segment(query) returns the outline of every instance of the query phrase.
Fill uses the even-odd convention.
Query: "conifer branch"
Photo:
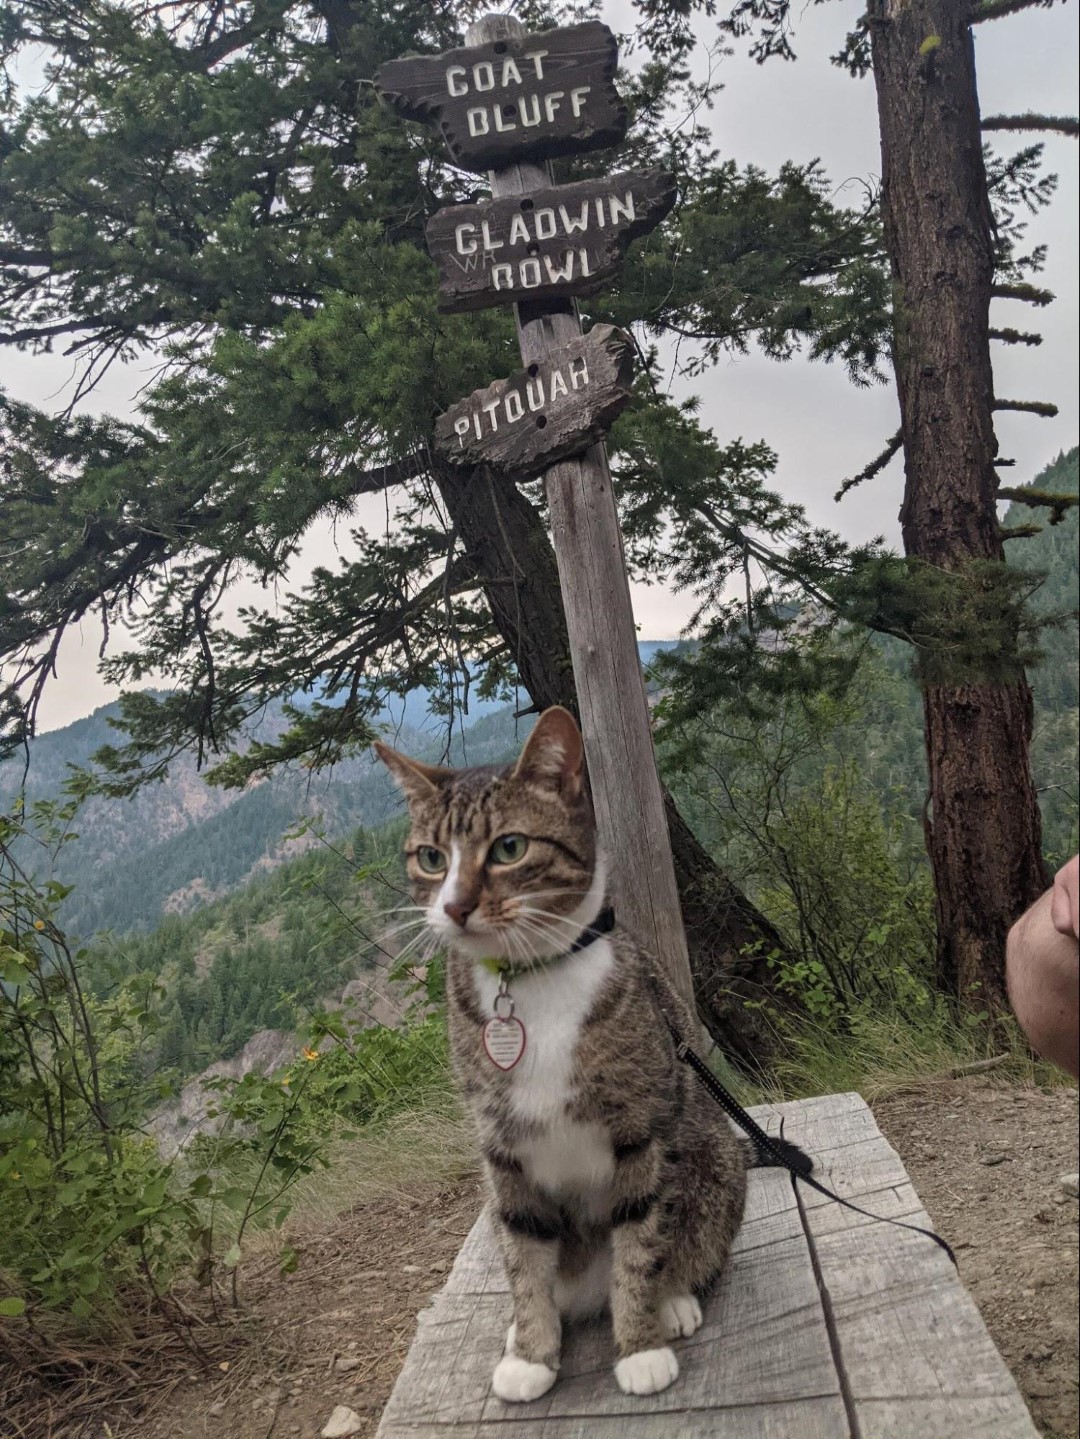
[[[1055,299],[1054,293],[1025,283],[1011,284],[998,283],[991,287],[991,298],[1017,299],[1039,306],[1046,306]]]
[[[1067,510],[1080,504],[1080,495],[1076,494],[1050,492],[1026,487],[999,487],[997,494],[998,499],[1008,499],[1033,508],[1046,508],[1051,511],[1049,522],[1052,526],[1061,522]]]
[[[1056,417],[1059,412],[1057,406],[1049,402],[1033,401],[1020,401],[996,399],[991,407],[996,411],[1013,411],[1036,414],[1048,418]]]
[[[970,24],[977,24],[985,21],[1003,18],[1028,8],[1049,8],[1054,0],[978,0],[970,12]]]
[[[1024,524],[1008,527],[998,526],[998,536],[1004,542],[1017,538],[1032,537],[1042,533],[1042,526],[1035,524]]]
[[[890,439],[882,452],[857,474],[845,479],[834,496],[834,501],[839,501],[851,489],[863,482],[876,476],[892,459],[902,446],[903,440],[902,431],[898,430]]]
[[[988,338],[998,340],[1007,344],[1022,344],[1030,346],[1042,345],[1043,338],[1040,334],[1032,332],[1022,332],[1012,328],[990,328]]]
[[[982,130],[1007,131],[1052,131],[1074,138],[1080,137],[1080,118],[1065,116],[1048,116],[1028,112],[1021,115],[997,115],[984,118],[980,122]]]

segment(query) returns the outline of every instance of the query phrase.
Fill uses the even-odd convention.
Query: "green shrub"
[[[93,997],[85,985],[86,952],[71,949],[54,916],[68,890],[55,882],[32,883],[24,860],[35,844],[49,857],[69,838],[74,805],[37,807],[34,831],[19,816],[0,817],[0,1206],[0,1318],[11,1320],[40,1307],[83,1322],[106,1319],[123,1293],[136,1288],[164,1309],[163,1296],[179,1273],[194,1265],[202,1282],[212,1283],[222,1269],[235,1274],[245,1230],[264,1215],[280,1225],[287,1213],[290,1188],[322,1159],[320,1143],[304,1120],[302,1089],[258,1076],[214,1082],[216,1111],[224,1126],[214,1145],[212,1166],[201,1166],[185,1156],[164,1160],[143,1129],[151,1108],[169,1094],[168,1083],[154,1076],[149,1058],[159,1042],[161,987],[141,974],[127,978],[105,996]],[[235,1183],[233,1163],[240,1152],[253,1161],[242,1185]]]

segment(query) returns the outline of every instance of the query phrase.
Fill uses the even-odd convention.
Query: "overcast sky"
[[[703,399],[703,415],[721,441],[764,438],[780,455],[775,487],[806,506],[812,519],[857,540],[880,534],[897,543],[902,470],[899,458],[879,478],[853,491],[840,506],[831,499],[840,481],[876,455],[899,424],[892,387],[855,391],[842,368],[794,360],[781,365],[753,355],[722,363],[694,386]],[[862,0],[808,2],[797,14],[796,63],[755,66],[741,52],[721,61],[724,90],[710,119],[713,135],[724,156],[775,171],[783,161],[821,159],[840,199],[858,205],[864,183],[880,175],[880,158],[872,80],[855,81],[828,63],[862,8]],[[1024,482],[1080,436],[1077,399],[1078,227],[1077,142],[1047,135],[1047,163],[1061,176],[1057,200],[1031,224],[1030,239],[1049,244],[1048,267],[1039,281],[1057,294],[1057,303],[1041,312],[1014,302],[995,302],[994,322],[1041,330],[1046,340],[1039,350],[994,345],[995,389],[1001,398],[1050,400],[1061,410],[1056,420],[1001,412],[995,421],[1003,455],[1017,459],[1009,482]],[[982,113],[1078,113],[1078,5],[1072,1],[1051,10],[1034,10],[975,29]],[[68,638],[41,715],[43,729],[64,725],[113,697],[94,672],[101,631],[90,622]],[[36,357],[0,349],[0,385],[13,397],[57,410],[70,396],[72,364],[59,355]],[[653,587],[634,586],[635,613],[643,640],[677,636],[692,607],[690,598]],[[111,370],[92,398],[91,408],[129,414],[133,395],[149,375],[150,360]],[[296,579],[314,562],[334,563],[331,539],[322,533],[307,538]],[[631,24],[628,0],[609,0],[608,15],[615,29]],[[1018,148],[1024,137],[1001,135],[1001,148]],[[385,513],[381,504],[370,507],[373,524]],[[703,21],[702,39],[716,39]]]

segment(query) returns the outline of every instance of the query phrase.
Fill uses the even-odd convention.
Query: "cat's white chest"
[[[508,1075],[510,1104],[516,1115],[538,1130],[572,1129],[565,1117],[571,1099],[574,1061],[582,1026],[616,961],[608,939],[600,937],[579,954],[532,974],[518,976],[511,984],[516,1016],[525,1028],[525,1045],[522,1058]],[[485,974],[480,982],[481,1002],[486,1012],[492,1012],[498,984],[496,977]]]

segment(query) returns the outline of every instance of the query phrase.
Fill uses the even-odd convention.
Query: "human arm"
[[[1057,874],[1053,886],[1015,923],[1008,936],[1006,955],[1007,979],[1010,999],[1017,1018],[1036,1052],[1080,1078],[1080,949],[1077,938],[1080,933],[1080,861],[1075,855]]]

